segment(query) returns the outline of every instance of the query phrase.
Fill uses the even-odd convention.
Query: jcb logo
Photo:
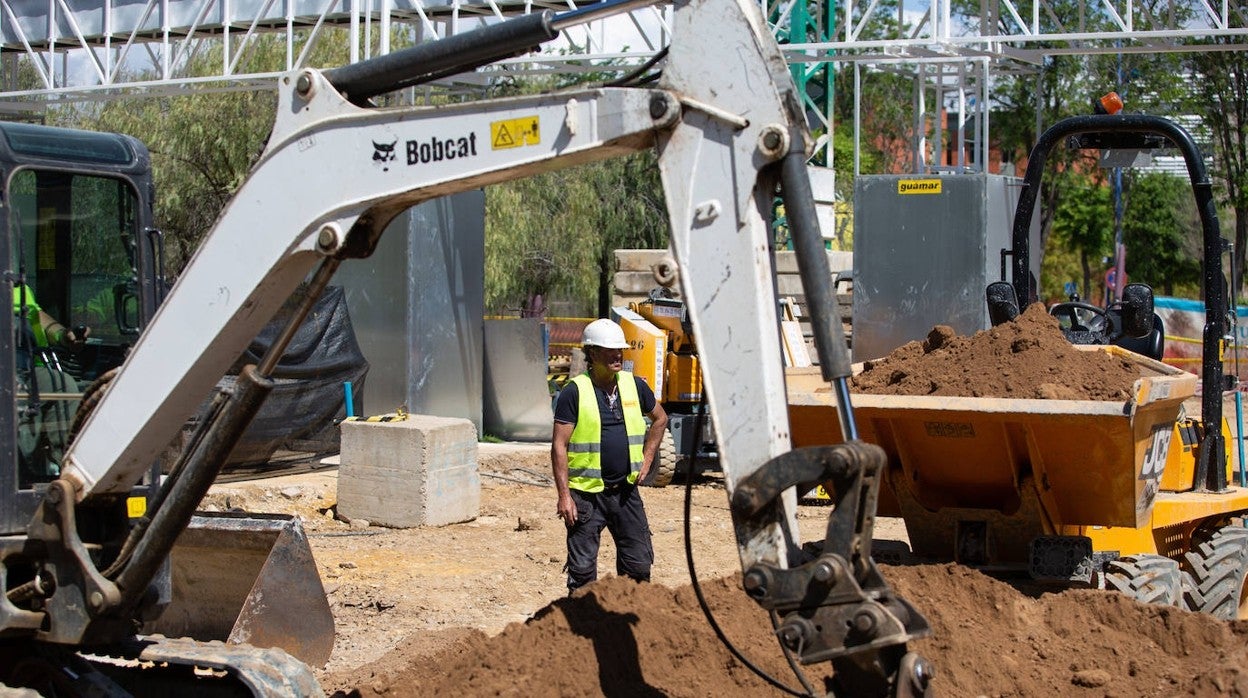
[[[1144,454],[1139,478],[1144,484],[1136,505],[1137,512],[1144,512],[1151,506],[1159,489],[1161,480],[1167,460],[1169,447],[1173,436],[1173,425],[1164,423],[1153,428],[1151,441]]]
[[[1140,476],[1140,480],[1159,480],[1163,474],[1169,447],[1173,434],[1173,429],[1167,424],[1162,424],[1155,428],[1153,434],[1151,442],[1145,453]]]

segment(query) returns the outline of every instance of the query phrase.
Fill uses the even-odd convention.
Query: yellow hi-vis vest
[[[571,379],[578,388],[579,401],[577,421],[572,433],[568,449],[569,488],[593,494],[603,491],[605,485],[601,469],[601,431],[602,423],[594,387],[589,375],[585,373]],[[647,427],[643,415],[635,381],[632,372],[620,371],[617,375],[618,396],[622,406],[629,447],[630,472],[627,479],[632,485],[636,483],[644,458],[643,446]]]

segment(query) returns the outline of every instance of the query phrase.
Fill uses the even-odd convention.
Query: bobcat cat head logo
[[[396,160],[395,148],[397,144],[397,139],[388,144],[373,142],[374,150],[372,160],[378,162],[390,162]]]

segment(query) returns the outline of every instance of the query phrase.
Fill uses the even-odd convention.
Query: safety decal
[[[898,181],[898,194],[906,195],[915,194],[940,194],[942,190],[942,179],[904,179]]]
[[[539,116],[534,116],[491,122],[490,127],[491,148],[494,150],[507,149],[524,146],[540,144]]]
[[[132,519],[139,518],[145,515],[147,511],[147,501],[145,497],[137,496],[126,498],[127,517]]]

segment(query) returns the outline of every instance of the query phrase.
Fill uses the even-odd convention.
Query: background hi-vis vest
[[[593,383],[588,374],[584,373],[572,379],[578,388],[578,417],[571,436],[568,450],[569,488],[593,494],[604,490],[601,468],[601,432],[602,422]],[[621,370],[616,377],[629,447],[630,472],[627,478],[629,483],[635,484],[644,458],[643,446],[647,426],[644,419],[633,373]]]

